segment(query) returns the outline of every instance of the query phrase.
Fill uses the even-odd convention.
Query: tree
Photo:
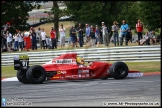
[[[97,24],[101,24],[101,23],[103,20],[102,14],[104,13],[100,12],[103,10],[103,6],[102,2],[98,1],[93,2],[91,1],[84,1],[86,2],[80,1],[66,1],[65,3],[67,7],[66,13],[69,13],[67,14],[72,15],[72,20],[76,23],[80,23],[78,22],[82,23]]]
[[[96,2],[90,1],[84,1],[86,2],[80,1],[66,1],[65,3],[67,7],[66,13],[73,15],[73,20],[77,23],[79,22],[92,24],[96,24],[100,25],[103,20],[110,28],[110,25],[112,25],[113,21],[116,21],[121,25],[122,20],[126,20],[126,21],[132,29],[135,29],[135,24],[136,24],[138,19],[140,19],[147,29],[151,29],[156,30],[161,27],[161,1],[146,1],[148,2],[142,1],[94,1]]]
[[[138,2],[139,4],[139,11],[140,17],[142,21],[145,25],[148,30],[156,30],[158,31],[160,27],[161,29],[161,1],[142,1]]]
[[[27,21],[29,16],[28,12],[35,8],[38,8],[39,10],[40,6],[41,5],[32,5],[29,3],[27,3],[23,1],[1,1],[1,27],[1,29],[4,24],[5,26],[7,22],[10,30],[12,31],[9,31],[13,34],[17,31],[15,30],[19,30],[21,31],[28,30],[29,28],[29,24],[28,26]]]
[[[64,12],[63,11],[59,9],[58,2],[60,1],[53,1],[53,6],[51,10],[52,11],[47,12],[46,10],[44,13],[48,13],[49,17],[45,18],[41,18],[41,20],[46,20],[48,24],[49,23],[54,23],[54,27],[56,31],[57,39],[58,41],[58,35],[59,37],[58,33],[59,35],[59,19],[60,15]],[[51,16],[52,15],[54,16]]]
[[[53,6],[52,10],[54,14],[54,25],[56,32],[57,36],[57,40],[58,40],[59,26],[59,14],[61,11],[59,8],[58,3],[57,5],[57,1],[53,1]]]

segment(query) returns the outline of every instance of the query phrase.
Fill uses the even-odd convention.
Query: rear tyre
[[[20,82],[26,84],[31,83],[27,80],[26,75],[26,70],[18,70],[17,73],[17,78],[19,81]]]
[[[29,67],[26,73],[27,80],[31,83],[34,84],[40,84],[44,82],[46,78],[46,71],[45,70],[42,66],[37,65]]]
[[[109,71],[111,76],[115,79],[123,79],[127,77],[128,73],[128,66],[123,62],[117,62],[115,63],[111,66]]]

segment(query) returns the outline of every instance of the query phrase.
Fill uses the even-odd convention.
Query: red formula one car
[[[129,70],[127,65],[123,62],[116,62],[112,64],[106,62],[94,61],[90,62],[89,66],[85,66],[84,63],[83,59],[78,59],[77,54],[78,53],[66,53],[68,54],[63,54],[42,65],[42,66],[39,65],[29,66],[29,58],[27,55],[23,55],[17,56],[19,55],[14,56],[14,69],[17,70],[17,76],[18,80],[22,83],[26,83],[37,84],[45,82],[43,81],[52,80],[71,80],[90,79],[106,79],[110,77],[112,77],[115,79],[123,79],[127,77],[128,75],[131,76],[143,76],[141,75],[143,74],[138,71],[133,71]]]

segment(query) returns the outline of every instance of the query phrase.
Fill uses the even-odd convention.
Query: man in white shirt
[[[11,32],[10,34],[8,30],[6,33],[7,41],[8,52],[9,51],[11,51],[12,45],[12,35]]]
[[[65,47],[65,36],[66,36],[65,32],[65,28],[63,28],[63,24],[61,24],[61,28],[59,29],[60,37],[60,44],[61,48]]]
[[[18,34],[17,34],[19,38],[19,51],[22,51],[23,49],[23,40],[24,42],[23,37],[23,33],[20,32],[20,30]]]
[[[45,33],[44,29],[42,29],[41,34],[42,45],[44,46],[42,46],[45,50],[45,46],[47,50],[46,37],[46,31]]]
[[[15,33],[14,38],[13,36],[14,42],[14,51],[17,51],[18,49],[19,36],[19,35]]]

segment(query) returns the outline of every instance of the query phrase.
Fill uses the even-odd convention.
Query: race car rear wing
[[[29,67],[29,59],[28,55],[15,55],[14,58],[14,69],[17,70],[27,70]]]

